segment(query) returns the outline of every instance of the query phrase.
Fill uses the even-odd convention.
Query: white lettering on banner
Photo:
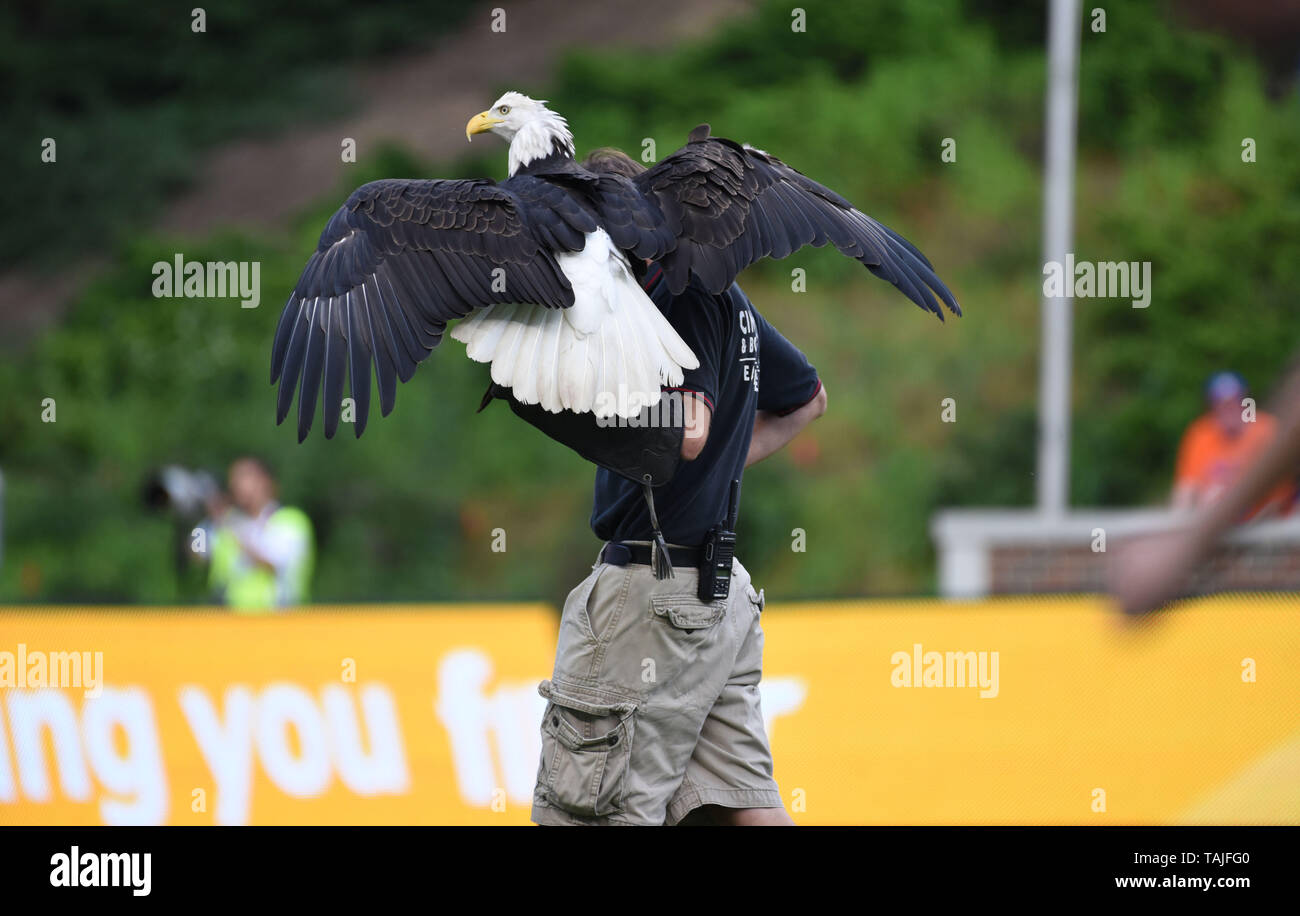
[[[794,677],[763,678],[759,685],[760,699],[764,721],[764,728],[770,744],[773,739],[775,720],[778,716],[792,714],[798,711],[802,706],[808,690],[806,682],[802,678]]]
[[[250,816],[254,749],[271,783],[293,797],[315,797],[330,787],[335,771],[350,790],[360,796],[401,795],[410,790],[410,777],[394,700],[387,686],[371,682],[360,689],[361,720],[357,715],[351,691],[336,684],[323,688],[320,706],[307,690],[291,683],[270,684],[256,698],[248,687],[238,685],[227,688],[225,699],[225,724],[201,687],[182,688],[180,702],[216,785],[215,820],[220,824],[246,824]],[[371,748],[369,755],[362,753],[363,740]],[[297,751],[290,742],[290,730],[296,737]]]
[[[100,802],[101,817],[107,825],[152,825],[165,823],[169,805],[168,784],[153,706],[147,692],[141,688],[110,689],[105,690],[97,700],[83,704],[82,733],[87,757],[97,781],[107,792]],[[114,740],[119,728],[127,737],[125,753],[119,754]]]
[[[271,781],[286,794],[297,797],[314,797],[328,789],[332,776],[332,768],[324,719],[313,698],[303,689],[293,684],[275,684],[264,689],[257,705],[256,730],[256,744],[262,764]],[[296,734],[298,747],[296,753],[292,743]]]
[[[254,822],[253,787],[259,765],[274,789],[294,799],[319,797],[338,781],[355,797],[402,796],[413,791],[406,744],[394,689],[378,681],[359,685],[328,684],[315,692],[297,683],[278,681],[259,687],[234,682],[219,689],[191,684],[176,689],[178,705],[206,774],[183,786],[184,795],[199,787],[213,800],[212,817],[218,825],[239,825]],[[103,824],[146,825],[176,820],[171,794],[177,775],[167,773],[163,738],[174,744],[190,736],[161,735],[151,695],[142,687],[110,687],[78,705],[65,689],[11,690],[0,693],[0,805],[67,802],[95,805]],[[432,711],[449,739],[453,773],[425,773],[437,792],[458,795],[465,804],[488,810],[505,798],[512,805],[530,805],[540,756],[540,723],[546,701],[536,692],[539,679],[496,681],[492,656],[483,648],[454,649],[438,659]],[[771,736],[774,719],[801,709],[809,687],[801,677],[767,678],[761,685],[765,725]],[[437,730],[437,723],[426,719],[421,728]]]
[[[531,802],[540,754],[540,721],[546,703],[536,690],[538,681],[501,685],[490,697],[485,694],[485,686],[493,674],[492,662],[485,652],[475,649],[461,649],[444,655],[438,669],[438,695],[435,701],[436,714],[448,732],[458,789],[465,803],[480,807],[490,807],[495,789],[504,786],[508,799],[520,805]],[[490,738],[495,740],[500,759],[494,760]]]
[[[3,708],[0,708],[0,804],[11,804],[17,801],[17,788],[14,777],[14,773],[10,763],[10,754],[8,746],[7,731],[3,722]]]
[[[51,688],[27,692],[11,692],[7,694],[8,715],[19,781],[24,795],[31,800],[41,802],[51,800],[51,786],[46,767],[43,736],[48,731],[54,752],[54,760],[62,792],[68,798],[79,801],[90,800],[91,783],[79,736],[77,716],[70,700],[63,692]]]
[[[213,780],[216,795],[215,822],[221,825],[239,825],[247,823],[250,805],[252,774],[252,724],[254,703],[251,690],[242,686],[227,687],[224,701],[225,725],[203,689],[194,685],[179,690],[179,702]]]
[[[362,735],[358,718],[354,710],[352,691],[337,685],[326,687],[322,692],[322,698],[333,741],[336,768],[343,783],[354,793],[365,796],[405,794],[411,787],[401,729],[394,699],[389,689],[377,684],[369,684],[360,690],[361,716],[366,725],[367,735]],[[367,745],[372,749],[368,755],[362,751]]]
[[[92,800],[91,772],[109,794],[100,801],[100,815],[105,823],[115,825],[156,824],[166,819],[168,804],[167,782],[152,704],[143,688],[106,689],[96,699],[84,703],[80,725],[70,698],[60,690],[12,691],[6,694],[9,727],[18,777],[16,786],[6,761],[0,765],[0,801],[16,802],[20,793],[27,801],[46,802],[52,800],[52,785],[47,764],[45,735],[54,751],[53,762],[62,796],[74,801]],[[125,751],[118,753],[115,736],[119,731],[126,736]],[[4,750],[3,729],[0,729],[0,751]]]

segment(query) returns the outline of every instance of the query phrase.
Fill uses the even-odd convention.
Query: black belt
[[[600,561],[611,565],[624,566],[630,564],[651,565],[651,546],[644,544],[634,544],[612,541],[606,543],[601,552]],[[677,567],[698,569],[700,565],[700,547],[684,547],[668,546],[668,556],[673,566]]]

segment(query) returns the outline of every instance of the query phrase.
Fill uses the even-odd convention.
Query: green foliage
[[[936,0],[904,4],[805,3],[808,32],[791,33],[789,6],[771,2],[702,41],[667,53],[575,52],[543,95],[568,117],[583,148],[614,144],[639,155],[648,136],[666,156],[696,123],[771,151],[915,241],[958,294],[967,316],[941,325],[835,252],[809,250],[753,269],[742,280],[759,309],[814,360],[828,388],[830,409],[793,447],[748,472],[741,521],[743,556],[774,596],[915,592],[933,587],[928,515],[943,505],[1026,505],[1034,498],[1043,61],[1041,9],[993,0]],[[334,188],[291,234],[187,239],[137,238],[114,248],[114,268],[79,300],[63,325],[1,371],[7,553],[0,593],[18,600],[172,601],[184,597],[170,568],[170,523],[139,506],[138,484],[149,467],[172,461],[220,470],[238,452],[261,452],[279,469],[285,498],[311,513],[322,541],[315,596],[329,602],[503,597],[557,599],[591,562],[590,468],[497,408],[474,414],[487,374],[448,341],[400,392],[393,416],[373,419],[365,437],[295,443],[292,428],[274,426],[267,351],[279,309],[329,213],[349,188]],[[1154,297],[1145,311],[1119,299],[1076,301],[1073,488],[1075,504],[1120,504],[1163,498],[1179,432],[1197,414],[1202,381],[1211,370],[1232,365],[1267,392],[1294,346],[1294,290],[1300,286],[1300,125],[1294,97],[1271,103],[1251,59],[1222,40],[1169,24],[1154,3],[1135,2],[1109,12],[1107,33],[1083,32],[1076,252],[1080,259],[1152,261]],[[243,311],[235,300],[154,300],[149,267],[178,251],[195,260],[255,259],[262,263],[263,306]],[[401,174],[503,174],[505,151],[474,148],[482,158],[435,166],[390,151],[357,167],[356,181]],[[158,147],[137,174],[162,183],[183,177],[192,149],[160,121]],[[88,187],[80,192],[93,220],[112,220],[116,197]],[[125,113],[85,127],[87,139],[135,122]],[[43,397],[57,398],[58,423],[39,422]],[[1258,141],[1259,162],[1241,162],[1242,137]],[[507,553],[488,551],[494,528],[507,531]],[[957,162],[940,161],[943,139],[957,140]],[[807,270],[808,291],[791,291],[793,268]],[[807,553],[790,551],[794,528],[805,530]],[[957,422],[941,421],[943,399],[955,399]],[[173,113],[194,116],[181,94]]]
[[[340,66],[407,46],[431,33],[454,27],[471,6],[463,0],[402,0],[380,4],[317,0],[309,8],[283,0],[226,0],[204,4],[206,32],[193,32],[191,5],[122,3],[117,0],[46,0],[0,8],[0,97],[6,98],[6,121],[14,137],[5,212],[0,224],[0,265],[24,261],[52,268],[68,255],[92,249],[101,253],[139,227],[169,193],[188,182],[204,148],[239,134],[282,131],[288,121],[341,113],[350,100],[346,77]],[[59,160],[54,166],[40,161],[41,141],[48,136],[58,143]]]

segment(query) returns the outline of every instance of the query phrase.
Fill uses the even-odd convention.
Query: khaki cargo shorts
[[[569,594],[563,610],[553,677],[538,687],[547,702],[541,727],[542,750],[532,812],[533,822],[546,825],[673,825],[702,804],[730,807],[782,807],[758,696],[764,640],[759,618],[765,600],[738,559],[734,562],[728,599],[701,603],[696,594],[699,571],[677,567],[674,578],[656,581],[649,566],[597,564],[590,575]]]

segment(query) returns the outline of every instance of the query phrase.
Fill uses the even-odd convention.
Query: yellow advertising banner
[[[798,822],[845,824],[1049,824],[1300,823],[1300,598],[1242,596],[1189,603],[1135,627],[1103,600],[1089,598],[1003,599],[968,604],[913,601],[804,605],[765,616],[765,679],[791,678],[792,713],[776,718],[773,736],[776,774],[789,805],[806,789],[806,813],[793,812]]]
[[[555,612],[543,605],[324,609],[267,617],[247,617],[215,611],[56,611],[0,615],[0,650],[15,653],[21,641],[30,669],[33,652],[102,652],[102,693],[87,697],[87,689],[0,689],[0,823],[296,824],[527,823],[540,742],[536,736],[542,708],[536,691],[555,632]]]
[[[1029,598],[977,602],[869,601],[767,605],[763,703],[781,789],[794,819],[805,824],[1036,824],[1300,823],[1300,599],[1239,595],[1190,603],[1139,626],[1122,621],[1101,599]],[[440,605],[312,610],[271,617],[240,617],[213,610],[15,609],[0,612],[0,824],[527,824],[540,747],[538,682],[549,674],[557,623],[555,610],[543,605]]]

